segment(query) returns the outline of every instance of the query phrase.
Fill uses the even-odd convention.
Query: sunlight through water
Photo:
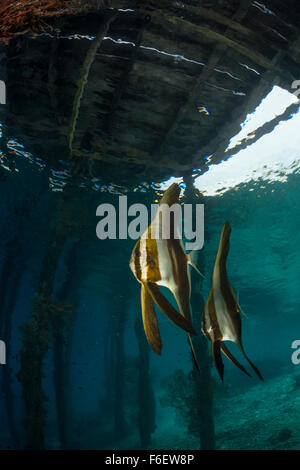
[[[261,179],[267,181],[286,181],[289,174],[300,172],[300,136],[299,132],[300,124],[300,113],[298,112],[285,121],[281,121],[271,132],[264,135],[251,146],[251,137],[255,137],[255,131],[267,122],[282,114],[288,106],[297,101],[296,97],[287,91],[275,86],[271,92],[262,101],[253,113],[248,115],[244,123],[242,123],[240,132],[230,140],[227,150],[232,149],[243,139],[249,140],[248,147],[240,151],[230,158],[218,164],[210,164],[207,171],[195,179],[195,185],[204,195],[209,196],[219,195],[240,184]],[[183,180],[176,178],[171,178],[160,185],[160,189],[166,190],[174,182],[179,182]],[[212,154],[207,160],[210,163],[213,158]]]

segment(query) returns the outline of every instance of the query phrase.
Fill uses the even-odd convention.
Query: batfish
[[[249,359],[246,354],[242,345],[241,336],[241,309],[234,291],[228,279],[226,268],[226,261],[229,250],[229,243],[231,228],[229,222],[226,222],[222,230],[218,250],[215,261],[212,277],[211,286],[208,298],[204,308],[202,319],[202,331],[207,338],[212,342],[212,354],[214,362],[221,378],[223,381],[224,370],[224,366],[222,361],[221,352],[235,365],[245,373],[250,376],[246,370],[233,356],[224,344],[224,341],[232,341],[237,345],[252,368],[261,380],[264,380],[261,374],[257,368]]]
[[[141,285],[141,304],[143,325],[148,342],[156,354],[160,355],[162,346],[154,304],[155,303],[168,318],[188,333],[189,340],[196,366],[199,370],[199,364],[195,354],[191,336],[196,334],[192,324],[190,308],[190,275],[188,267],[188,262],[201,274],[193,262],[191,255],[187,255],[177,229],[171,222],[170,236],[165,240],[162,236],[162,225],[165,219],[157,212],[150,225],[134,247],[129,264],[134,275]],[[170,186],[161,199],[159,207],[163,213],[163,207],[169,207],[178,202],[181,188],[175,183]],[[160,291],[158,286],[166,287],[173,293],[180,312],[175,309]]]

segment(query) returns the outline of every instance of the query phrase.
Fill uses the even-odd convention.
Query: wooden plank
[[[225,35],[203,26],[194,24],[189,21],[173,16],[171,16],[162,12],[153,12],[151,15],[152,19],[161,25],[166,23],[175,25],[181,30],[185,30],[190,32],[190,34],[196,33],[201,35],[210,40],[221,44],[234,50],[243,56],[247,57],[255,63],[268,70],[270,70],[281,76],[284,76],[284,71],[273,65],[272,61],[258,52],[241,44],[238,42],[229,38]]]
[[[80,76],[78,82],[76,93],[74,99],[72,113],[69,126],[68,145],[70,153],[70,157],[72,157],[72,146],[74,138],[75,130],[80,108],[80,104],[88,79],[90,70],[95,58],[97,51],[101,44],[104,36],[105,36],[109,28],[112,21],[116,18],[117,14],[115,11],[111,11],[109,15],[105,18],[96,38],[92,43],[89,49],[86,57],[82,66],[80,70]]]

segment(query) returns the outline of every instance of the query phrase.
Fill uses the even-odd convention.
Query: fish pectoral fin
[[[152,298],[165,315],[174,323],[189,333],[196,334],[196,333],[190,321],[189,321],[182,315],[178,313],[170,303],[161,293],[157,285],[148,281],[145,286],[149,292]]]
[[[156,316],[155,312],[154,305],[152,298],[145,286],[142,283],[141,288],[141,299],[142,317],[144,329],[147,339],[151,347],[156,354],[161,355],[162,344]]]
[[[242,353],[246,359],[257,375],[261,381],[264,381],[264,379],[261,374],[257,367],[252,363],[246,354],[243,347],[241,343],[238,343],[238,345]]]
[[[191,252],[190,253],[185,256],[187,256],[187,260],[188,264],[189,264],[197,271],[199,275],[205,279],[205,277],[200,271],[196,265],[193,260],[193,254],[194,252],[193,251]]]
[[[218,341],[212,341],[212,356],[216,367],[222,381],[223,381],[224,373],[224,365],[222,361],[221,353],[220,351],[221,341],[217,340]]]
[[[226,357],[236,366],[247,375],[250,377],[252,376],[247,372],[247,371],[235,358],[230,352],[227,348],[223,342],[221,344],[221,350]]]
[[[236,304],[236,309],[238,313],[242,314],[247,318],[248,318],[247,314],[244,312],[240,306],[239,301],[239,289],[237,289],[237,291],[234,290],[230,284],[230,289],[235,300]]]

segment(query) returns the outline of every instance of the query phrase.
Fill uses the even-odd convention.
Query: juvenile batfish
[[[246,359],[261,380],[264,380],[256,366],[250,361],[245,352],[241,340],[241,309],[235,294],[227,277],[226,262],[230,246],[229,241],[231,230],[229,222],[226,222],[222,230],[218,250],[216,257],[212,276],[211,287],[207,301],[205,305],[202,320],[202,331],[207,338],[211,340],[212,344],[212,353],[214,362],[221,378],[223,381],[224,370],[224,366],[222,361],[221,352],[235,365],[242,370],[245,374],[250,375],[242,365],[234,358],[225,345],[223,341],[231,341],[237,344]]]
[[[141,303],[143,324],[147,339],[154,352],[160,355],[162,346],[154,305],[154,301],[165,315],[177,325],[189,333],[189,340],[196,365],[199,366],[194,350],[191,335],[196,333],[192,325],[190,306],[190,274],[188,268],[188,262],[195,267],[190,256],[186,255],[181,238],[175,238],[175,228],[171,226],[170,235],[167,240],[161,236],[163,219],[160,215],[159,209],[150,225],[134,247],[129,264],[132,271],[136,278],[141,284]],[[178,202],[181,189],[175,182],[167,190],[161,200],[159,206],[162,212],[164,207],[168,208]],[[158,285],[167,287],[173,294],[176,300],[180,313],[172,306],[159,290]]]

